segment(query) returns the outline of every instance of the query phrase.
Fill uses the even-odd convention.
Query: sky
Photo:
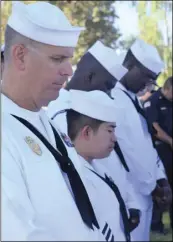
[[[139,34],[138,23],[138,15],[135,8],[130,5],[132,4],[128,1],[120,1],[122,2],[117,1],[113,4],[116,8],[116,12],[119,17],[119,19],[116,19],[115,26],[118,26],[122,34],[122,35],[121,39],[125,39],[131,35],[136,36]],[[169,24],[170,36],[172,36],[172,12],[169,17]],[[162,23],[160,23],[162,29],[164,33],[165,31],[164,27]],[[2,3],[4,2],[2,1],[1,1]]]
[[[128,1],[122,1],[121,3],[117,2],[113,5],[116,7],[116,13],[119,17],[118,21],[116,18],[116,22],[115,25],[118,26],[123,36],[123,38],[125,38],[131,35],[137,35],[139,31],[138,30],[138,15],[135,9],[136,8],[131,7]],[[128,21],[129,20],[131,21]]]
[[[131,35],[137,36],[139,34],[138,23],[138,15],[134,7],[130,6],[130,3],[127,1],[122,1],[121,4],[118,0],[114,5],[116,8],[116,13],[119,17],[118,21],[116,18],[116,21],[115,26],[119,26],[119,28],[122,34],[122,38],[124,39]],[[170,36],[172,36],[172,12],[169,16],[169,24]],[[164,33],[165,31],[164,26],[162,22],[160,20],[160,25],[163,31]]]

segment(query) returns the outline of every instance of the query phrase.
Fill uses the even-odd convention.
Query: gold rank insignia
[[[31,137],[27,136],[25,137],[25,141],[29,146],[33,152],[40,156],[42,155],[42,151],[39,145],[36,143],[35,142]]]

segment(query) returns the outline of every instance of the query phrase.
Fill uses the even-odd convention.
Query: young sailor
[[[70,96],[67,108],[67,117],[68,133],[75,148],[80,158],[83,169],[83,174],[86,180],[86,187],[91,201],[93,205],[100,228],[104,236],[106,241],[131,241],[130,235],[128,215],[124,201],[118,188],[115,184],[112,179],[109,178],[109,172],[105,167],[100,164],[99,169],[99,173],[97,173],[98,170],[94,169],[93,162],[94,164],[94,159],[101,159],[109,156],[112,151],[114,150],[115,138],[114,130],[116,126],[115,122],[116,116],[116,111],[113,100],[105,93],[100,91],[92,91],[88,92],[75,90],[70,90],[69,93]]]

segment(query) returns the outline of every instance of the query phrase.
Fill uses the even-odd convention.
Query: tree
[[[115,21],[118,17],[115,12],[115,8],[111,5],[116,1],[48,1],[60,7],[64,12],[69,19],[72,25],[84,26],[87,29],[81,33],[78,44],[73,61],[73,64],[76,64],[80,58],[88,48],[94,44],[97,40],[101,40],[106,45],[115,49],[116,45],[116,40],[120,37],[120,33],[114,26]],[[5,42],[4,41],[4,35],[3,35],[7,20],[8,17],[11,11],[11,1],[5,1],[2,9],[1,24],[1,43]],[[34,1],[23,1],[26,3]]]
[[[112,5],[116,1],[54,1],[55,4],[61,8],[69,19],[72,25],[84,26],[86,29],[80,36],[77,48],[76,49],[74,58],[73,63],[76,64],[80,58],[85,52],[88,48],[92,46],[97,40],[101,40],[104,44],[115,49],[116,45],[116,40],[120,37],[120,33],[114,26],[115,19],[118,18]]]
[[[119,41],[119,49],[121,50],[125,50],[123,49],[128,50],[129,49],[136,39],[138,37],[136,36],[131,35],[129,36],[125,39]]]
[[[172,37],[169,31],[169,28],[168,15],[172,13],[172,1],[137,1],[135,6],[136,6],[138,12],[139,20],[139,25],[140,33],[139,37],[149,43],[155,45],[158,50],[165,64],[165,71],[159,76],[158,81],[158,85],[162,86],[164,82],[168,77],[172,75]]]
[[[3,1],[3,4],[1,4],[1,44],[5,43],[4,42],[4,35],[5,29],[8,19],[9,16],[11,12],[12,6],[12,1]],[[25,2],[27,4],[32,3],[37,1],[22,1]]]

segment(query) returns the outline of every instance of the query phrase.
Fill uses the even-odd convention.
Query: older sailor
[[[129,70],[125,76],[115,86],[111,93],[115,100],[115,107],[123,106],[125,108],[117,110],[117,126],[116,133],[119,144],[130,170],[129,178],[135,189],[142,208],[142,216],[140,226],[132,233],[134,240],[143,241],[148,241],[149,237],[152,209],[152,198],[151,193],[158,199],[168,198],[166,192],[168,185],[163,165],[158,156],[156,151],[153,146],[151,133],[153,129],[148,124],[141,106],[136,96],[138,92],[145,88],[146,85],[156,80],[164,65],[155,47],[146,43],[138,38],[128,51],[126,55],[122,55],[123,59],[123,65]],[[141,170],[141,163],[143,166],[143,170]]]
[[[2,197],[2,223],[1,238],[5,241],[29,241],[33,240],[62,241],[74,240],[97,241],[104,240],[96,217],[91,203],[85,188],[84,183],[80,176],[80,165],[78,165],[78,159],[74,158],[72,163],[71,158],[74,148],[67,149],[68,146],[50,122],[44,112],[41,108],[58,97],[59,91],[63,84],[72,73],[71,65],[69,61],[73,55],[74,49],[77,43],[82,28],[72,26],[61,10],[54,6],[46,2],[38,2],[27,5],[21,2],[14,2],[11,15],[6,26],[5,39],[5,48],[4,52],[5,62],[2,86],[2,162],[1,172],[2,184],[1,199]]]

